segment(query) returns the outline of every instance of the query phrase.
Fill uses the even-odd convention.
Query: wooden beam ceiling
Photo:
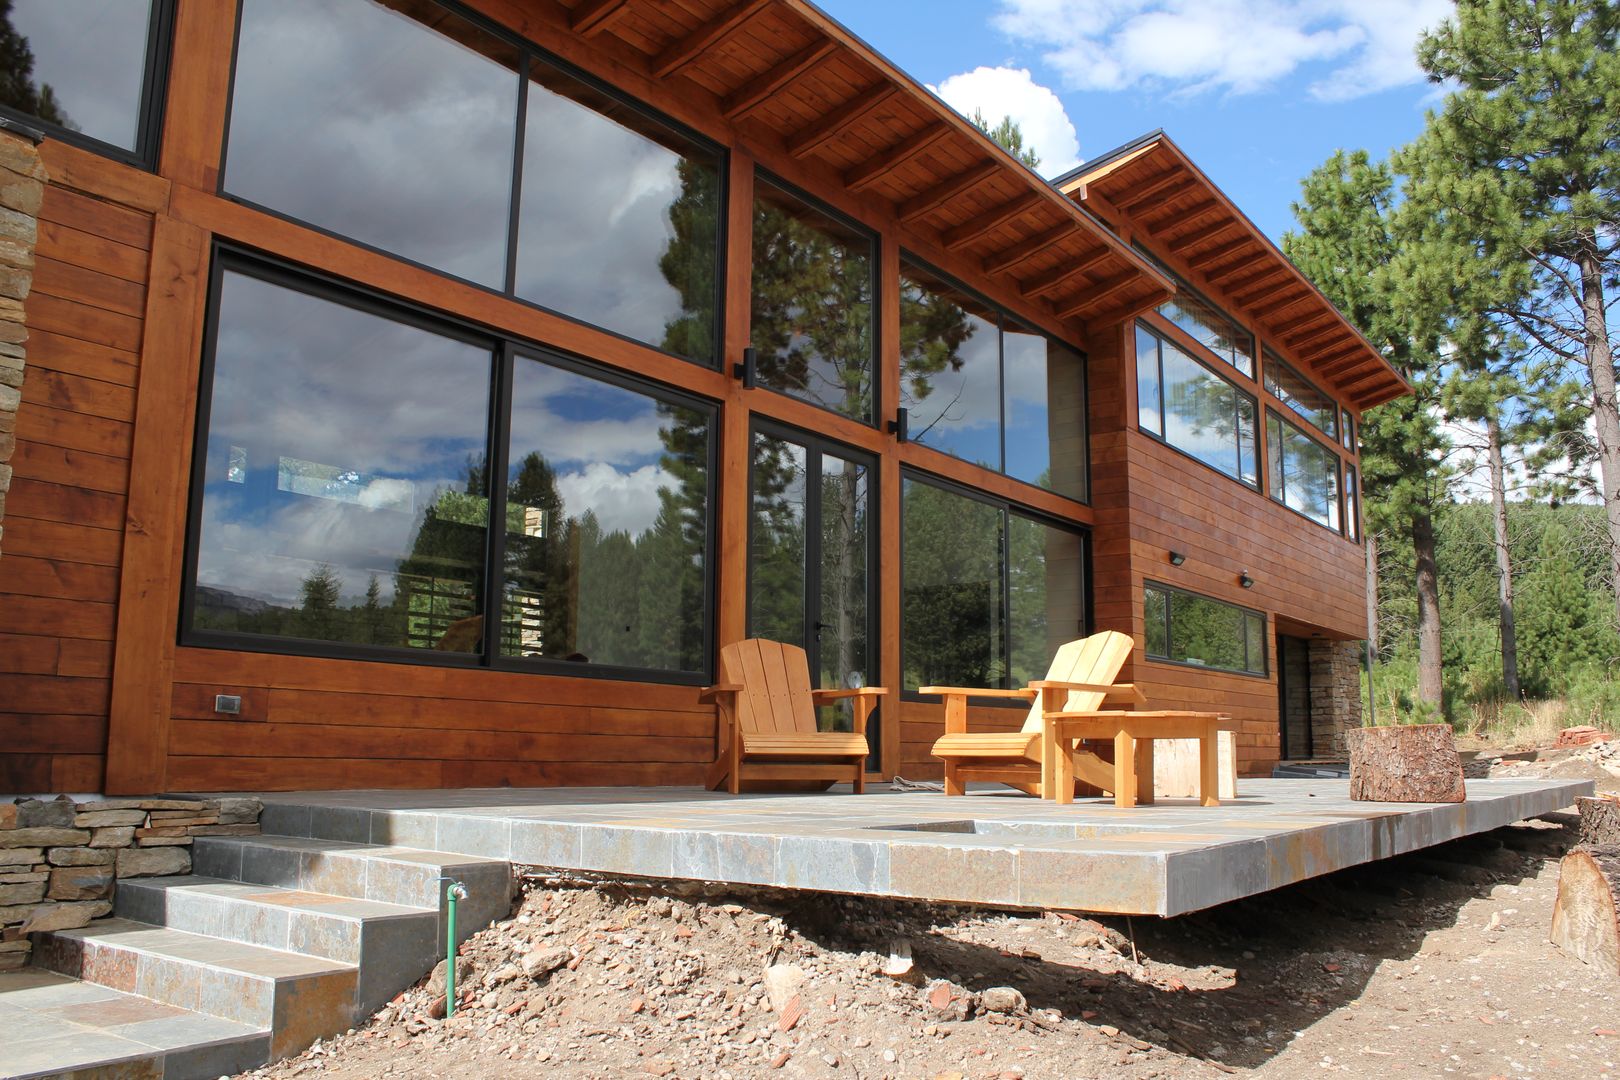
[[[1057,312],[1060,318],[1069,318],[1079,314],[1083,309],[1102,301],[1126,288],[1138,278],[1134,271],[1127,271],[1096,284],[1057,306]]]
[[[1011,269],[1026,260],[1040,254],[1072,234],[1078,227],[1073,221],[1066,222],[1028,238],[999,253],[986,257],[980,265],[984,273],[994,275]]]
[[[774,66],[726,97],[722,104],[723,113],[730,121],[742,119],[817,65],[836,50],[837,46],[832,40],[823,38],[802,49],[780,64]]]
[[[1174,198],[1197,187],[1196,179],[1185,177],[1181,170],[1177,168],[1127,193],[1127,197],[1115,203],[1121,211],[1129,212],[1138,206],[1161,194],[1167,199]]]
[[[1168,241],[1167,246],[1171,251],[1179,255],[1186,249],[1213,238],[1235,226],[1236,222],[1228,218],[1203,227],[1185,235]]]
[[[1216,263],[1227,257],[1238,253],[1252,244],[1251,239],[1245,235],[1202,253],[1187,257],[1188,266],[1195,271],[1201,271],[1203,267]]]
[[[570,28],[576,33],[589,37],[607,28],[624,10],[629,0],[587,0],[573,11],[569,18]]]
[[[796,159],[805,157],[818,150],[846,129],[889,101],[900,92],[894,84],[885,81],[878,83],[857,95],[788,139],[787,150]]]
[[[681,70],[769,5],[774,0],[744,0],[744,2],[728,9],[709,22],[700,26],[678,42],[668,48],[655,59],[651,67],[655,77],[666,78]]]
[[[976,218],[943,233],[941,237],[942,245],[949,251],[955,251],[970,244],[1003,225],[1024,214],[1029,213],[1045,203],[1045,199],[1037,192],[1029,192],[982,214]]]
[[[1038,297],[1055,289],[1071,279],[1084,273],[1106,260],[1110,254],[1107,248],[1101,248],[1085,258],[1070,263],[1062,264],[1029,278],[1021,284],[1020,292],[1023,297],[1030,298]]]
[[[844,184],[850,191],[859,192],[877,182],[914,159],[950,134],[950,128],[943,123],[933,123],[846,172],[844,176]]]
[[[897,214],[900,221],[908,224],[932,212],[951,200],[961,196],[999,173],[1001,167],[995,160],[986,160],[900,204]]]

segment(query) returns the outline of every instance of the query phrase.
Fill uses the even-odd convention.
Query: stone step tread
[[[226,1020],[34,968],[0,974],[0,1028],[8,1032],[0,1062],[0,1079],[18,1080],[102,1070],[111,1075],[147,1075],[142,1066],[159,1075],[214,1076],[260,1065],[268,1059],[269,1031],[263,1027]]]
[[[243,976],[277,981],[355,971],[355,965],[292,952],[282,951],[116,917],[98,920],[85,928],[55,932],[57,937],[92,941],[103,947],[112,947],[162,957],[170,960],[224,971]]]
[[[120,890],[181,890],[190,893],[221,897],[236,902],[284,909],[337,919],[363,921],[438,915],[435,908],[404,905],[198,875],[184,875],[152,878],[127,879],[119,884]]]
[[[212,844],[226,843],[242,846],[265,847],[315,853],[361,856],[365,858],[432,865],[502,864],[508,860],[392,845],[375,845],[315,838],[262,834],[250,836],[198,838]]]

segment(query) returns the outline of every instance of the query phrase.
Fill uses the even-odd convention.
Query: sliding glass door
[[[875,570],[875,462],[867,456],[792,429],[759,422],[753,432],[750,471],[748,634],[798,645],[807,651],[813,683],[822,688],[861,686],[876,681]],[[852,730],[852,713],[846,701],[820,710],[819,725],[824,730]],[[877,768],[878,716],[875,712],[866,732],[874,754],[869,767]]]

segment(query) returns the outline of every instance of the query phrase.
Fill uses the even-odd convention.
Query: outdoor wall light
[[[1252,588],[1254,584],[1254,578],[1245,570],[1240,572],[1238,579],[1240,586],[1246,589]]]
[[[733,376],[740,380],[745,389],[754,389],[757,384],[757,354],[755,348],[748,347],[743,350],[743,360],[733,366]]]
[[[1184,553],[1170,549],[1168,553],[1169,562],[1175,566],[1180,566],[1184,564],[1186,557]]]
[[[909,440],[909,414],[907,408],[901,407],[896,409],[895,419],[888,422],[888,431],[895,435],[897,442],[904,443]]]

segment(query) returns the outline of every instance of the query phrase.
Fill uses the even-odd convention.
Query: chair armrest
[[[738,694],[745,688],[738,684],[721,684],[703,688],[699,693],[699,702],[715,702],[721,694]]]
[[[878,687],[861,687],[846,689],[819,689],[811,691],[813,699],[819,701],[828,701],[856,697],[876,697],[888,694],[887,688]]]
[[[925,686],[919,688],[917,693],[932,696],[952,696],[1015,699],[1033,702],[1039,693],[1032,688],[1015,689],[970,688],[942,686]]]
[[[1029,689],[1036,691],[1051,689],[1056,690],[1065,690],[1105,694],[1128,688],[1134,689],[1131,684],[1104,684],[1077,682],[1058,680],[1038,680],[1029,683]]]

